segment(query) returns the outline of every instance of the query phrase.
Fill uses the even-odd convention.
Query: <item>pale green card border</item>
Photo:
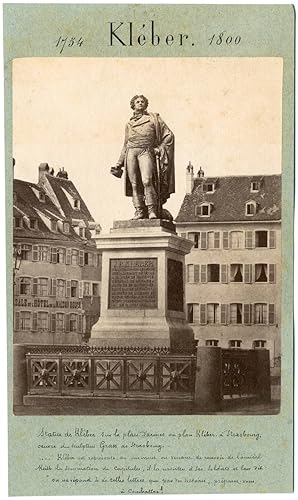
[[[32,466],[36,457],[34,451],[34,434],[41,424],[57,430],[76,425],[81,426],[88,422],[88,427],[106,430],[116,426],[124,430],[130,427],[165,430],[179,426],[188,429],[207,428],[211,431],[216,428],[232,426],[253,432],[258,431],[265,435],[257,446],[267,454],[263,483],[256,488],[250,486],[221,490],[225,492],[292,492],[293,474],[293,264],[294,153],[294,28],[295,18],[293,5],[168,5],[4,4],[5,117],[6,191],[7,243],[8,357],[9,465],[9,494],[13,496],[24,495],[71,495],[116,493],[117,489],[109,488],[95,489],[78,486],[68,486],[67,490],[53,486],[49,489],[34,472]],[[80,417],[19,417],[12,416],[12,189],[12,103],[12,58],[58,56],[54,43],[62,33],[70,35],[74,33],[84,34],[86,42],[80,49],[67,56],[113,57],[117,56],[130,57],[179,57],[220,56],[283,57],[284,65],[283,96],[282,201],[282,358],[282,401],[280,414],[275,416],[211,416]],[[170,48],[160,47],[112,47],[107,46],[106,22],[118,20],[140,22],[147,19],[155,19],[160,33],[169,33],[169,22],[172,32],[192,32],[197,43],[195,47]],[[244,43],[234,48],[208,46],[207,27],[212,27],[212,32],[220,32],[225,28],[241,34]],[[185,487],[168,488],[167,493],[190,493],[219,492],[218,488]]]

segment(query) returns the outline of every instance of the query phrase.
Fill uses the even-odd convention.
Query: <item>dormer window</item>
[[[34,230],[38,229],[38,220],[34,218],[30,218],[29,221],[29,225],[30,229]]]
[[[85,227],[79,227],[79,235],[81,238],[85,238]]]
[[[206,182],[208,183],[203,184],[203,191],[206,192],[214,192],[215,188],[215,187],[214,183],[210,183]]]
[[[197,216],[208,217],[210,216],[212,204],[208,203],[204,203],[195,207],[195,215]]]
[[[39,191],[39,201],[43,202],[44,204],[45,200],[45,193],[41,191]]]
[[[69,233],[70,231],[70,226],[68,222],[64,222],[63,225],[63,232],[65,233]]]
[[[17,229],[23,228],[23,221],[22,217],[17,217],[19,216],[15,217],[14,218],[14,227]]]
[[[256,214],[256,202],[254,201],[250,201],[246,203],[246,215],[248,216],[252,216]]]
[[[260,181],[251,181],[251,192],[258,192],[260,189],[260,185],[261,185]]]
[[[55,232],[57,231],[57,221],[53,219],[51,221],[51,230]]]
[[[74,208],[78,210],[80,209],[80,200],[78,199],[74,199]]]

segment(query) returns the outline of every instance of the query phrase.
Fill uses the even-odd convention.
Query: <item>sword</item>
[[[158,218],[161,219],[162,217],[162,212],[161,193],[161,177],[160,158],[159,153],[156,153],[156,157],[157,175],[157,188],[158,208]]]

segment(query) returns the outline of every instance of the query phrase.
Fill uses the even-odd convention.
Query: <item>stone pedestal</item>
[[[155,220],[123,221],[116,221],[109,233],[96,238],[96,247],[102,251],[102,272],[101,315],[99,320],[92,328],[90,344],[105,346],[170,347],[173,352],[190,352],[193,348],[194,336],[192,330],[186,321],[185,300],[184,296],[185,282],[184,259],[193,245],[190,241],[177,236],[174,224],[164,220],[154,219]]]

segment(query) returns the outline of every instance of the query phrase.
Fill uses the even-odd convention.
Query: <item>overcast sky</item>
[[[165,206],[176,216],[185,193],[185,169],[190,160],[193,164],[196,173],[201,165],[207,176],[281,173],[282,105],[282,58],[28,58],[13,60],[13,155],[16,161],[15,178],[37,182],[39,163],[47,162],[57,172],[60,167],[65,168],[87,205],[95,220],[100,223],[106,233],[114,220],[131,218],[133,214],[131,199],[124,196],[123,176],[120,181],[108,172],[118,159],[123,142],[125,124],[132,114],[128,101],[136,94],[144,94],[149,100],[149,110],[160,114],[175,135],[176,192]]]

